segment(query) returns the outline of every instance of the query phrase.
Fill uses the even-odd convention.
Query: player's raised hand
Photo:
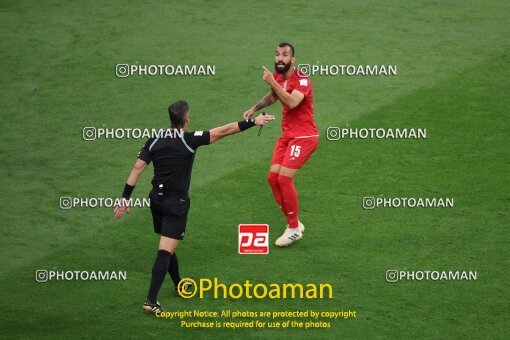
[[[128,213],[130,213],[129,201],[124,198],[122,198],[117,206],[116,206],[114,211],[116,220],[121,218],[123,214]]]
[[[250,110],[245,111],[243,115],[243,119],[246,120],[250,118],[251,118],[251,116],[255,113],[255,109],[253,107],[249,109]]]
[[[267,84],[271,86],[275,85],[276,81],[271,71],[269,70],[264,66],[262,66],[263,72],[264,72],[263,77],[263,79]]]
[[[261,114],[257,117],[255,119],[255,124],[261,126],[267,124],[268,121],[273,120],[276,118],[274,117],[276,116],[263,113],[264,114]]]

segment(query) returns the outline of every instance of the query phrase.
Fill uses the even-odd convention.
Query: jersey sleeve
[[[184,136],[184,139],[188,146],[195,150],[199,147],[203,145],[207,145],[210,144],[210,132],[208,131],[196,131],[192,132],[186,132]]]
[[[147,141],[144,145],[140,151],[137,156],[137,158],[144,161],[148,164],[151,162],[152,158],[150,150],[150,145],[153,143],[154,139],[152,138],[148,140]]]
[[[296,82],[294,87],[293,90],[296,90],[300,92],[305,95],[305,97],[309,95],[312,89],[312,86],[309,78],[305,77],[301,78],[299,78]]]

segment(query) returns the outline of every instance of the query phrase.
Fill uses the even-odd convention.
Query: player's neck
[[[294,67],[292,66],[286,73],[282,75],[284,80],[285,79],[286,79],[291,77],[294,72]]]

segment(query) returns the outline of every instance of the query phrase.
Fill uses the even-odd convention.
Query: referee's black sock
[[[152,277],[149,292],[147,298],[150,303],[157,303],[157,296],[161,287],[173,256],[172,254],[164,250],[158,250],[156,259],[152,269]]]
[[[174,283],[174,284],[176,288],[181,280],[181,278],[179,274],[178,264],[178,260],[175,251],[172,257],[168,268],[168,272],[170,275]]]

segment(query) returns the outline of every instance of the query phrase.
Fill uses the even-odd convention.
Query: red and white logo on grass
[[[238,228],[238,250],[239,254],[269,254],[269,225],[265,224],[240,224]]]

